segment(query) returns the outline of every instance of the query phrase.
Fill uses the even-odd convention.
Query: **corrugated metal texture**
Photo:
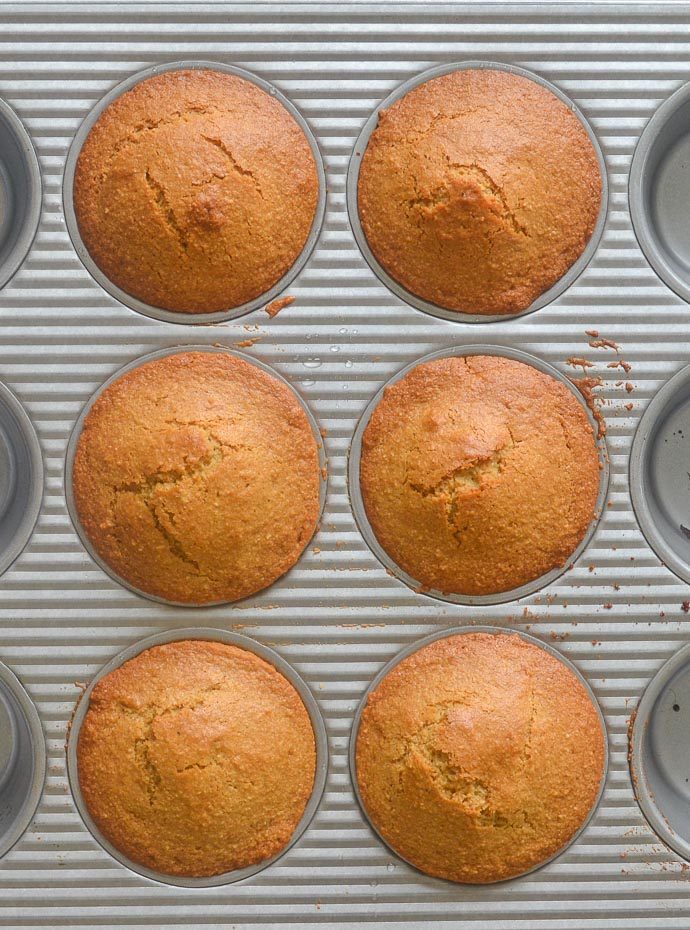
[[[636,245],[626,203],[627,174],[635,141],[654,109],[690,72],[690,6],[465,5],[359,4],[52,5],[0,7],[0,92],[24,118],[38,149],[45,184],[43,221],[30,259],[0,297],[0,375],[23,399],[40,433],[48,478],[43,511],[30,548],[0,581],[0,657],[18,673],[39,706],[49,743],[49,774],[43,803],[32,829],[0,865],[0,925],[4,927],[339,926],[369,923],[526,930],[689,927],[687,871],[647,830],[632,796],[626,763],[626,728],[629,712],[652,673],[690,636],[690,625],[681,605],[690,592],[655,559],[636,526],[627,492],[627,452],[641,411],[658,386],[686,361],[690,309],[659,282]],[[119,306],[92,282],[72,250],[61,213],[61,172],[70,140],[79,122],[102,94],[131,72],[157,62],[191,57],[233,61],[276,83],[302,109],[320,139],[329,178],[329,211],[317,251],[291,291],[298,301],[272,321],[260,310],[238,323],[210,328],[179,327],[149,321]],[[541,355],[564,370],[569,356],[586,356],[604,379],[612,471],[609,506],[593,542],[578,565],[547,591],[503,608],[470,609],[443,604],[415,595],[380,569],[356,530],[348,505],[344,468],[350,434],[369,397],[394,370],[434,348],[474,341],[510,344]],[[87,397],[111,372],[138,354],[182,342],[235,342],[258,337],[249,352],[279,368],[307,398],[326,432],[331,485],[322,530],[299,565],[282,583],[234,608],[186,611],[147,603],[115,585],[85,556],[66,514],[62,484],[63,457],[70,428]],[[518,321],[474,327],[429,318],[394,299],[366,267],[352,239],[345,209],[345,171],[354,140],[372,107],[398,83],[440,60],[492,57],[534,69],[569,92],[591,121],[605,152],[610,182],[610,215],[598,254],[581,279],[553,305]],[[279,864],[243,884],[205,891],[180,891],[146,882],[114,863],[86,833],[73,807],[66,783],[63,744],[78,686],[122,646],[157,629],[193,624],[238,626],[288,657],[312,684],[325,716],[331,740],[331,771],[324,802],[310,830]],[[611,771],[601,809],[579,843],[553,865],[523,880],[487,889],[455,887],[423,878],[394,860],[367,829],[353,803],[345,761],[351,713],[372,674],[403,645],[440,625],[469,621],[528,624],[534,634],[554,639],[591,680],[606,713],[611,742]],[[587,328],[620,342],[622,354],[587,346]],[[634,366],[629,376],[605,366],[619,356]],[[635,385],[628,395],[620,376]]]

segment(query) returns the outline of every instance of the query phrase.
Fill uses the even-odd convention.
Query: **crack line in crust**
[[[165,190],[162,184],[152,176],[148,167],[145,172],[145,180],[147,185],[152,192],[154,201],[158,208],[164,221],[176,237],[182,249],[186,252],[188,249],[189,243],[178,221],[172,206],[169,204]]]
[[[441,795],[451,802],[456,802],[469,816],[476,816],[480,825],[500,828],[507,828],[523,826],[533,827],[529,812],[524,808],[517,809],[512,818],[491,807],[490,787],[484,779],[472,775],[461,766],[452,763],[450,753],[436,748],[425,739],[427,733],[432,733],[447,721],[452,707],[468,707],[472,698],[477,698],[477,694],[467,693],[464,700],[452,699],[437,704],[434,719],[420,726],[415,733],[402,738],[404,745],[400,754],[390,764],[398,767],[398,785],[402,787],[403,770],[409,759],[415,753],[428,763],[432,782]],[[531,758],[533,729],[537,711],[536,707],[534,677],[530,676],[529,708],[530,712],[526,737],[520,752],[516,775],[524,773]]]
[[[444,504],[446,519],[452,534],[458,542],[462,542],[461,532],[455,523],[464,491],[480,489],[488,478],[500,475],[505,467],[505,458],[516,443],[512,442],[505,445],[491,455],[470,464],[460,465],[431,487],[412,482],[406,481],[410,489],[422,497],[437,500]]]
[[[126,482],[113,488],[114,496],[127,493],[132,494],[139,498],[149,511],[155,527],[167,544],[172,555],[187,564],[192,566],[199,575],[208,578],[199,563],[187,553],[181,541],[171,530],[162,523],[161,512],[174,527],[175,521],[172,513],[167,509],[162,501],[152,499],[157,487],[172,488],[185,479],[202,476],[223,461],[225,449],[237,450],[244,447],[240,444],[223,443],[214,436],[209,428],[199,423],[179,423],[185,426],[194,426],[204,433],[211,447],[207,454],[194,465],[186,465],[179,469],[160,470],[135,482]]]
[[[488,105],[480,104],[473,107],[466,107],[464,110],[452,113],[437,113],[426,128],[413,129],[404,134],[400,134],[398,139],[393,140],[393,144],[397,143],[399,139],[403,139],[410,145],[415,145],[421,140],[427,137],[436,127],[439,123],[448,122],[453,122],[458,120],[465,119],[469,116],[481,111],[487,111],[491,109]],[[382,115],[388,113],[384,109]]]
[[[158,710],[154,706],[149,712],[142,712],[125,704],[118,700],[114,701],[115,705],[127,716],[134,716],[142,719],[145,726],[144,734],[134,740],[134,749],[135,759],[140,762],[145,774],[145,788],[150,806],[153,806],[157,792],[161,784],[162,779],[150,752],[151,743],[158,741],[153,731],[156,721],[173,712],[184,710],[195,711],[207,702],[203,699],[207,694],[220,691],[223,686],[223,682],[219,681],[199,691],[199,699],[188,705],[183,703],[171,705]],[[204,769],[218,760],[213,760],[207,764],[201,764],[195,763],[177,770],[178,774],[193,767]]]
[[[477,163],[467,164],[452,162],[446,153],[444,156],[453,175],[457,178],[474,181],[486,196],[498,202],[502,219],[511,227],[514,232],[527,238],[531,237],[526,227],[519,222],[514,212],[510,207],[503,187],[496,183],[489,173]],[[443,184],[434,189],[427,195],[422,194],[415,176],[411,174],[411,179],[415,192],[415,197],[404,200],[403,204],[409,208],[418,207],[432,208],[449,202],[450,197],[447,186]],[[418,220],[415,225],[421,230]]]
[[[108,167],[123,149],[130,144],[139,145],[140,137],[152,131],[173,125],[179,121],[190,122],[186,115],[207,115],[225,112],[222,108],[216,106],[198,105],[190,104],[185,111],[177,110],[167,116],[155,120],[147,119],[138,124],[131,132],[119,140],[113,147],[107,160]],[[101,182],[105,181],[109,171],[107,167],[100,175]]]
[[[261,198],[264,199],[264,195],[259,181],[254,173],[249,169],[243,168],[234,156],[223,140],[218,137],[212,137],[202,133],[202,138],[210,144],[222,152],[228,160],[234,172],[243,177],[249,177],[258,193]],[[216,176],[212,175],[210,181]]]
[[[476,163],[466,164],[452,162],[449,156],[445,155],[449,168],[453,169],[460,177],[471,178],[477,182],[484,193],[493,197],[499,202],[502,208],[502,217],[508,222],[515,232],[529,238],[530,234],[524,225],[520,223],[508,203],[504,188],[495,182],[486,169]]]

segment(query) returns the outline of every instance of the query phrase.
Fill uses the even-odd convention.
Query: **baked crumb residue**
[[[581,357],[572,356],[566,359],[566,364],[571,367],[576,368],[582,368],[584,371],[589,368],[595,367],[595,363],[589,360]]]
[[[196,603],[235,600],[264,588],[294,565],[315,530],[319,508],[319,465],[317,445],[309,421],[296,395],[283,382],[235,355],[184,351],[141,365],[116,380],[98,397],[87,417],[77,445],[73,471],[74,498],[81,525],[99,556],[123,579],[144,592],[173,601]]]
[[[588,376],[578,380],[572,379],[574,384],[578,386],[599,425],[599,439],[606,433],[606,422],[603,415],[602,408],[605,402],[594,393],[597,387],[603,386],[605,380],[600,376]],[[621,346],[613,340],[606,338],[600,338],[599,330],[585,330],[591,348],[611,348],[620,354]],[[569,357],[566,361],[567,365],[576,368],[581,368],[586,376],[588,369],[596,368],[596,363],[588,359],[577,357]],[[615,370],[619,369],[628,375],[633,369],[631,363],[621,358],[605,363],[606,369]],[[618,388],[624,388],[627,393],[631,393],[634,389],[634,385],[630,381],[617,380],[614,386]],[[629,413],[635,406],[631,403],[626,403],[621,407]]]
[[[313,788],[315,772],[315,741],[309,715],[296,689],[271,665],[249,651],[218,642],[187,640],[150,648],[101,679],[93,689],[77,747],[79,784],[86,804],[98,828],[113,845],[132,860],[164,874],[191,877],[210,876],[255,864],[278,853],[289,841],[301,817]]]
[[[271,302],[264,308],[269,317],[273,318],[281,311],[295,302],[296,298],[293,296],[287,296]]]
[[[313,154],[303,130],[280,102],[258,86],[235,75],[208,69],[167,71],[140,82],[109,104],[89,133],[79,155],[74,178],[74,207],[81,235],[93,260],[111,281],[131,295],[151,305],[189,314],[226,311],[242,305],[267,292],[293,265],[305,245],[316,211],[319,184]]]
[[[597,710],[576,675],[549,653],[515,635],[471,633],[435,641],[399,663],[370,695],[361,718],[356,747],[356,776],[363,804],[375,827],[399,854],[429,875],[460,882],[483,883],[507,879],[530,869],[557,853],[582,826],[597,799],[604,767],[605,742]]]
[[[599,377],[585,377],[577,379],[571,379],[573,384],[582,395],[597,423],[597,438],[601,439],[606,435],[607,429],[607,425],[600,406],[601,401],[594,393],[596,389],[603,385],[603,380]]]
[[[591,348],[610,348],[619,351],[620,347],[615,341],[609,339],[603,338],[597,339],[590,339],[589,344]]]
[[[624,360],[615,360],[617,361],[607,363],[607,368],[613,369],[620,368],[626,373],[630,372],[632,369],[632,365],[628,362]]]
[[[594,230],[601,203],[602,183],[597,157],[588,134],[575,113],[547,89],[522,76],[489,69],[457,71],[425,82],[381,112],[362,158],[358,184],[358,208],[363,230],[377,261],[405,288],[433,304],[463,313],[514,314],[528,309],[538,296],[556,283],[583,252]]]
[[[581,404],[567,386],[532,367],[516,361],[493,356],[472,356],[440,359],[418,365],[407,376],[386,389],[363,434],[359,479],[367,517],[379,542],[395,562],[425,589],[471,594],[485,594],[514,589],[567,562],[593,520],[600,478],[598,453],[591,424]]]

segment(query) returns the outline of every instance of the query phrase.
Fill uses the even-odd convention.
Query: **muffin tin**
[[[4,856],[23,835],[35,813],[41,798],[46,772],[46,751],[44,737],[38,712],[20,682],[8,667],[0,662],[0,856]]]
[[[652,116],[641,135],[631,164],[629,189],[630,211],[636,235],[648,261],[667,285],[686,301],[690,301],[690,233],[687,218],[690,211],[690,84],[685,84],[667,99]]]
[[[664,665],[651,681],[643,695],[631,725],[630,744],[631,775],[636,796],[651,827],[667,845],[687,861],[690,857],[690,767],[686,750],[690,736],[690,646],[684,646]]]
[[[0,99],[0,287],[5,286],[19,268],[32,245],[40,219],[42,195],[41,176],[38,161],[30,136],[22,122],[6,101]]]
[[[37,520],[42,502],[44,477],[42,453],[36,433],[28,415],[17,398],[4,384],[0,383],[0,574],[6,571],[19,555],[29,540]]]
[[[687,464],[690,459],[690,366],[682,369],[659,390],[646,409],[637,429],[630,456],[630,486],[632,502],[640,526],[649,544],[664,564],[686,582],[690,584],[690,474]]]
[[[30,258],[0,296],[3,337],[0,376],[19,391],[39,432],[46,458],[46,499],[33,543],[2,581],[0,656],[17,670],[35,700],[48,737],[48,778],[36,820],[0,867],[2,895],[17,926],[215,924],[333,926],[367,921],[387,927],[461,921],[482,928],[628,928],[637,920],[661,927],[686,925],[686,884],[682,862],[651,832],[633,796],[627,761],[627,720],[656,669],[690,638],[689,589],[657,561],[638,529],[628,496],[628,447],[644,403],[683,363],[689,310],[652,271],[636,242],[628,212],[632,152],[648,119],[687,76],[689,7],[652,5],[633,10],[593,4],[395,6],[364,4],[314,8],[224,3],[186,9],[154,4],[138,19],[129,7],[81,10],[59,3],[48,12],[9,6],[3,38],[13,61],[0,72],[0,92],[24,119],[39,152],[46,190],[42,225]],[[105,92],[153,62],[164,63],[185,55],[237,63],[273,82],[303,111],[318,137],[328,172],[329,211],[312,259],[290,287],[298,302],[270,321],[259,313],[248,322],[194,330],[204,344],[258,341],[247,350],[279,369],[303,393],[326,433],[330,488],[320,532],[294,572],[263,593],[231,608],[186,611],[146,601],[111,581],[85,554],[69,520],[62,491],[66,440],[81,409],[98,385],[130,359],[181,342],[179,327],[129,312],[93,281],[76,258],[60,210],[63,165],[76,130]],[[433,350],[471,341],[466,323],[421,315],[374,279],[349,233],[345,175],[360,129],[383,97],[435,64],[496,58],[552,80],[578,102],[602,145],[609,181],[608,218],[597,253],[578,279],[554,301],[528,317],[502,319],[485,330],[492,347],[526,350],[573,375],[565,360],[585,356],[604,381],[611,477],[608,505],[584,558],[546,588],[502,608],[448,604],[415,594],[379,566],[357,531],[346,495],[346,457],[355,424],[371,397],[395,371]],[[155,884],[113,862],[82,825],[67,786],[64,751],[67,724],[81,683],[129,642],[177,623],[209,623],[246,628],[253,640],[274,644],[313,688],[326,720],[332,762],[323,801],[302,840],[259,878],[207,890]],[[360,818],[347,770],[347,739],[355,707],[383,663],[426,633],[478,621],[530,626],[541,640],[555,637],[559,651],[575,659],[603,707],[610,739],[610,776],[597,813],[577,843],[537,873],[490,889],[463,888],[424,878],[390,856]],[[621,350],[588,347],[587,330],[621,343]],[[605,366],[619,359],[633,364],[630,374]]]

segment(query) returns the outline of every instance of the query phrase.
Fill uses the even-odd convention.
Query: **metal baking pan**
[[[655,672],[690,639],[690,588],[658,560],[638,527],[628,495],[628,455],[636,425],[651,396],[689,360],[690,307],[657,277],[637,244],[629,214],[628,183],[631,158],[643,128],[665,99],[687,80],[690,57],[690,4],[678,3],[222,3],[5,3],[0,11],[0,94],[26,125],[37,153],[43,181],[42,221],[27,260],[0,293],[0,379],[16,393],[37,429],[46,468],[45,496],[37,528],[27,548],[0,580],[0,659],[18,675],[38,709],[47,740],[47,779],[38,812],[24,835],[0,862],[0,923],[7,928],[305,927],[456,927],[489,930],[688,930],[690,893],[684,861],[654,835],[634,798],[627,760],[627,720]],[[447,604],[418,595],[383,570],[357,530],[347,498],[346,457],[355,425],[374,393],[397,371],[430,351],[477,341],[475,326],[430,317],[399,299],[373,274],[352,238],[345,201],[346,176],[355,141],[374,108],[402,83],[433,65],[487,59],[525,68],[557,85],[583,113],[601,145],[609,181],[608,216],[598,250],[579,278],[553,302],[526,317],[485,324],[481,341],[534,354],[575,378],[567,358],[592,362],[588,375],[601,376],[610,466],[608,505],[585,557],[548,587],[516,603],[490,607]],[[149,319],[121,305],[92,279],[73,249],[62,212],[62,177],[71,140],[95,104],[118,83],[144,68],[187,58],[237,64],[273,84],[298,107],[317,137],[327,172],[328,210],[315,252],[287,292],[297,300],[271,320],[260,308],[239,321],[182,332],[180,325]],[[237,344],[284,375],[305,398],[325,433],[330,485],[320,530],[294,572],[264,592],[235,606],[183,609],[147,601],[115,583],[90,560],[71,525],[62,488],[67,439],[84,404],[103,381],[132,359],[182,342]],[[85,829],[69,792],[64,751],[67,724],[81,685],[127,645],[161,630],[200,625],[236,629],[281,653],[311,686],[326,722],[331,760],[325,794],[313,822],[287,854],[258,876],[214,889],[179,889],[154,883],[114,862]],[[373,677],[400,649],[439,629],[475,623],[525,629],[578,664],[605,713],[610,745],[609,777],[599,808],[584,833],[559,859],[523,879],[490,888],[441,887],[394,858],[370,831],[356,806],[346,762],[353,713]],[[591,347],[587,330],[619,344],[620,349]],[[629,372],[606,367],[617,360],[633,366]]]

